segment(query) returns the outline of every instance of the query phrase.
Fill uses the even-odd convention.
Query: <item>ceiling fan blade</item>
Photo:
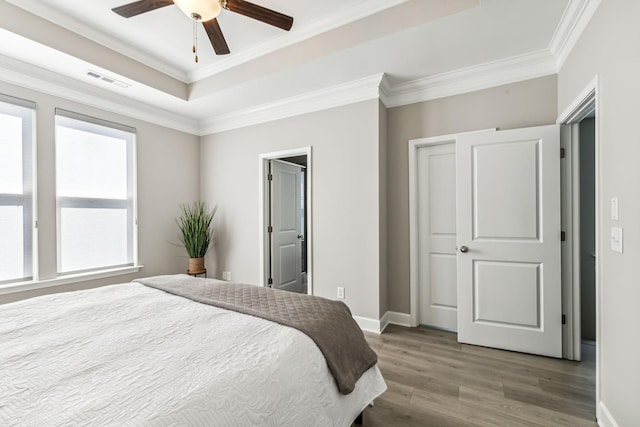
[[[283,14],[243,0],[227,0],[225,8],[233,12],[238,13],[243,15],[277,27],[287,31],[291,29],[293,22],[293,18]]]
[[[215,52],[218,55],[222,55],[229,54],[230,51],[223,34],[218,22],[216,18],[210,20],[202,23],[204,27]]]
[[[157,9],[174,4],[173,0],[140,0],[132,3],[126,4],[112,9],[112,11],[123,17],[128,18]]]

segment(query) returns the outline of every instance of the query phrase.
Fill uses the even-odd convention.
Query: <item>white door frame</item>
[[[306,178],[306,214],[307,222],[305,232],[305,238],[307,261],[306,269],[307,271],[307,293],[313,296],[313,283],[312,240],[313,236],[312,227],[312,146],[303,147],[275,152],[265,153],[259,155],[259,195],[258,200],[259,206],[258,210],[259,214],[259,268],[260,273],[259,286],[265,286],[268,273],[266,257],[268,253],[268,239],[265,238],[266,234],[266,224],[265,219],[270,209],[269,204],[267,187],[268,164],[269,160],[277,159],[301,155],[307,155]]]
[[[569,187],[564,189],[567,196],[563,202],[563,207],[567,207],[568,235],[572,236],[565,243],[563,269],[569,272],[568,277],[563,277],[563,288],[564,304],[563,311],[567,316],[566,333],[563,339],[563,346],[567,351],[565,358],[574,360],[580,358],[581,337],[580,332],[580,261],[578,252],[580,247],[579,218],[579,165],[578,150],[571,150],[567,155],[567,169],[565,175]],[[595,228],[596,272],[595,277],[596,301],[596,409],[598,420],[600,411],[601,357],[601,258],[603,251],[603,239],[600,238],[602,225],[601,220],[604,216],[601,200],[602,176],[600,167],[601,147],[599,131],[602,112],[599,103],[599,78],[597,74],[586,86],[574,100],[559,116],[556,123],[572,126],[571,145],[575,144],[579,134],[577,130],[579,121],[595,111]]]
[[[418,181],[417,158],[417,151],[421,147],[455,143],[458,135],[469,134],[481,132],[496,131],[496,127],[474,131],[466,132],[409,140],[408,143],[409,167],[409,220],[410,232],[409,236],[410,252],[410,326],[414,327],[419,324],[419,267],[418,263],[419,257],[418,226]]]

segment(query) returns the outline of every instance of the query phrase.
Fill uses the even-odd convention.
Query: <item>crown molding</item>
[[[549,45],[549,51],[557,58],[557,71],[561,68],[588,24],[592,18],[601,2],[601,0],[570,0],[564,12]]]
[[[343,9],[334,14],[320,18],[300,27],[296,27],[289,33],[252,47],[244,51],[222,58],[210,65],[188,72],[167,63],[143,50],[123,42],[65,14],[37,0],[5,0],[41,18],[54,22],[58,25],[157,70],[187,84],[195,82],[232,68],[278,50],[300,42],[323,33],[356,21],[401,4],[410,0],[369,0]]]
[[[375,14],[382,11],[400,5],[410,0],[368,0],[344,9],[335,14],[323,17],[300,27],[296,27],[288,34],[273,39],[227,57],[215,63],[189,73],[188,83],[192,83],[203,79],[276,51],[301,42],[313,37]]]
[[[118,114],[192,134],[197,134],[198,129],[197,122],[194,120],[125,96],[119,92],[126,89],[112,90],[107,90],[18,60],[0,54],[0,80],[9,83],[33,90]]]
[[[475,91],[554,74],[556,73],[556,59],[547,49],[492,62],[394,85],[385,74],[380,74],[273,102],[215,117],[202,123],[198,135],[208,135],[326,109],[372,99],[379,99],[387,108],[391,108]]]
[[[512,57],[436,75],[392,86],[387,84],[383,89],[384,95],[383,102],[389,108],[451,96],[549,75],[557,73],[555,57],[546,49]]]
[[[81,21],[76,20],[54,8],[51,7],[38,0],[5,0],[8,2],[28,12],[41,18],[54,23],[59,26],[99,44],[100,44],[133,60],[144,64],[156,70],[184,83],[188,83],[189,78],[188,73],[165,62],[141,49],[138,49],[127,43],[123,42],[115,37],[106,34]]]
[[[380,98],[380,86],[384,74],[377,74],[372,76],[310,92],[254,107],[215,117],[201,123],[199,135],[213,134],[285,118],[333,108],[358,102]]]

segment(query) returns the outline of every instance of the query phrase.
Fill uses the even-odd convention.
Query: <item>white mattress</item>
[[[202,304],[134,283],[129,283],[73,293],[51,295],[0,306],[0,425],[5,426],[142,426],[348,426],[363,408],[387,388],[376,365],[365,373],[351,394],[344,396],[339,393],[322,355],[311,339],[299,331],[261,319]]]

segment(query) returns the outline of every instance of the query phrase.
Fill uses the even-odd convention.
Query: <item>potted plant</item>
[[[205,202],[197,201],[190,205],[180,205],[181,212],[181,216],[176,219],[181,235],[180,240],[190,257],[189,261],[188,274],[198,274],[206,272],[204,264],[204,257],[212,243],[213,230],[212,221],[216,211],[217,206],[210,210]]]

